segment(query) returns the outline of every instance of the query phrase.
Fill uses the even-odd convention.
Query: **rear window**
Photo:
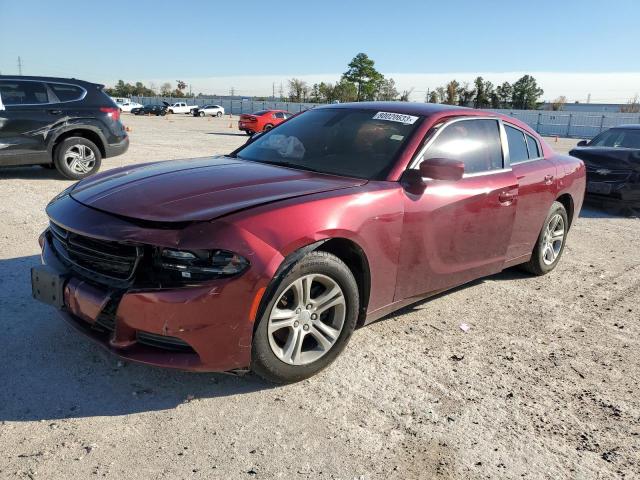
[[[262,163],[268,163],[344,176],[369,179],[384,179],[394,163],[405,142],[411,135],[422,118],[406,115],[386,114],[407,119],[412,123],[405,123],[382,118],[375,111],[367,110],[322,108],[308,111],[280,125],[276,128],[264,134],[236,153],[239,158]]]
[[[44,104],[49,102],[48,93],[43,82],[24,81],[2,80],[0,83],[0,95],[5,106],[19,105],[25,105]]]
[[[48,83],[48,85],[56,96],[59,101],[63,102],[79,100],[83,97],[85,90],[77,86],[73,85],[53,83]],[[128,99],[125,104],[129,103]]]
[[[252,115],[259,116],[261,116],[270,112],[267,110],[261,110],[263,111],[258,111],[253,113]]]
[[[527,146],[528,144],[529,158],[532,159],[539,158],[541,157],[540,150],[538,144],[538,142],[530,135],[526,134]]]
[[[516,164],[525,161],[529,159],[527,146],[524,133],[515,128],[505,125],[506,132],[509,150],[510,164]]]

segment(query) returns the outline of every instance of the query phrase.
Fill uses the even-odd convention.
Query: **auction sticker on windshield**
[[[419,117],[403,114],[388,112],[378,112],[372,119],[390,121],[406,124],[414,124]]]

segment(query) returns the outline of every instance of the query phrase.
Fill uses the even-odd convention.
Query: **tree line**
[[[186,91],[187,85],[184,81],[178,80],[176,82],[176,86],[175,90],[170,82],[163,82],[157,90],[153,83],[148,87],[141,82],[137,82],[134,84],[126,83],[122,80],[119,80],[114,87],[105,88],[105,93],[113,97],[149,96],[150,97],[158,95],[168,97],[176,97],[181,98],[189,96]]]
[[[347,69],[336,84],[323,82],[310,85],[296,77],[288,80],[289,92],[289,101],[296,102],[331,103],[336,101],[343,102],[378,100],[391,100],[408,101],[413,88],[399,92],[393,78],[388,78],[376,70],[374,61],[363,53],[359,53],[349,64]],[[483,108],[501,108],[536,109],[540,105],[539,101],[544,92],[531,75],[525,75],[512,84],[505,82],[497,86],[480,76],[476,78],[472,84],[459,82],[455,79],[444,85],[428,92],[424,101],[435,103]]]
[[[375,62],[364,53],[358,53],[350,62],[347,69],[336,83],[322,82],[309,85],[303,80],[293,78],[288,81],[288,101],[295,102],[329,103],[340,102],[374,101],[393,100],[408,101],[412,89],[398,92],[394,78],[387,78],[375,68]]]
[[[375,68],[375,62],[364,53],[358,53],[348,65],[346,70],[337,82],[321,82],[310,85],[301,79],[295,78],[288,79],[288,97],[279,99],[283,101],[322,103],[395,100],[408,101],[413,89],[399,91],[393,78],[386,77]],[[544,92],[531,75],[525,75],[512,84],[505,82],[497,86],[479,75],[472,83],[461,83],[454,79],[446,84],[428,92],[424,101],[435,103],[483,108],[500,108],[535,109],[539,107],[539,101]],[[152,84],[148,87],[141,82],[129,84],[120,79],[114,87],[105,90],[109,95],[117,97],[148,96],[185,97],[190,95],[186,92],[187,84],[177,79],[175,90],[170,82],[163,83],[158,89]],[[566,99],[563,97],[556,102],[556,108],[561,109]],[[268,99],[260,97],[255,100]]]
[[[445,85],[428,92],[427,101],[431,103],[439,103],[452,105],[467,106],[477,108],[494,108],[537,109],[540,105],[539,99],[545,92],[539,87],[535,78],[530,75],[525,75],[512,84],[505,82],[497,86],[480,76],[475,79],[471,85],[467,82],[461,83],[454,79]]]

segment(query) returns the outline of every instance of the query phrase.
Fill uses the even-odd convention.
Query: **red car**
[[[275,126],[281,123],[285,120],[293,116],[295,114],[282,110],[264,110],[249,114],[241,114],[237,127],[248,135],[269,130]]]
[[[111,170],[81,181],[60,194],[46,208],[51,223],[40,239],[44,266],[32,269],[33,296],[59,308],[67,320],[101,344],[125,358],[154,365],[201,371],[254,371],[270,381],[287,383],[308,377],[330,364],[346,345],[354,329],[429,296],[518,264],[538,276],[554,270],[563,252],[570,227],[582,207],[586,174],[581,160],[557,154],[529,127],[513,118],[477,110],[429,104],[377,102],[326,106],[307,111],[223,157],[160,162]]]

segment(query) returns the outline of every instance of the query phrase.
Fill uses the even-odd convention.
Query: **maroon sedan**
[[[360,103],[321,107],[303,113],[254,138],[228,156],[164,162],[115,169],[81,181],[57,196],[46,208],[51,224],[41,237],[43,266],[32,269],[33,296],[57,307],[70,323],[124,358],[155,365],[202,371],[253,371],[274,382],[290,382],[306,378],[330,364],[345,347],[354,329],[434,294],[518,264],[537,276],[554,270],[562,254],[570,226],[582,208],[586,172],[580,159],[558,155],[528,126],[512,118],[470,109],[418,103]]]

